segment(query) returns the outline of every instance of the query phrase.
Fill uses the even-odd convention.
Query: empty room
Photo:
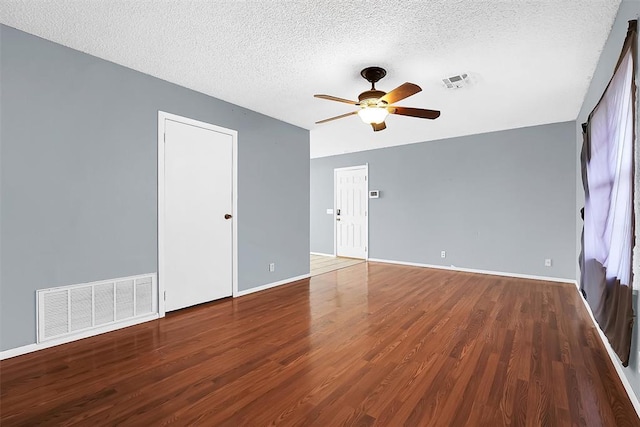
[[[640,0],[423,1],[189,0],[5,0],[0,6],[0,426],[146,426],[167,425],[238,426],[640,426],[640,253],[636,247],[640,206],[640,153],[638,139],[638,24]]]

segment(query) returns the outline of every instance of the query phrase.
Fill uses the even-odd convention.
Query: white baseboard
[[[245,290],[240,291],[233,297],[239,297],[243,296],[268,289],[286,284],[305,279],[309,278],[311,274],[306,274],[298,276],[289,278],[275,282],[252,288]]]
[[[149,321],[155,320],[159,318],[158,313],[143,316],[127,320],[116,324],[112,324],[81,332],[81,333],[70,335],[57,339],[53,339],[39,343],[35,343],[7,350],[0,352],[0,360],[3,360],[60,345],[101,334],[113,331]]]
[[[601,340],[605,347],[613,365],[635,409],[638,416],[640,419],[640,400],[636,395],[629,381],[624,373],[623,368],[616,354],[604,333],[601,329],[597,322],[589,305],[578,289],[579,297],[583,302],[598,333]]]
[[[542,276],[524,274],[494,271],[475,269],[452,266],[435,265],[419,263],[391,260],[373,258],[369,258],[368,261],[403,265],[421,267],[447,270],[483,274],[519,278],[556,282],[577,284],[576,280],[572,279]]]
[[[335,258],[336,256],[337,255],[331,254],[329,254],[317,252],[310,252],[311,255],[313,255],[329,257]]]

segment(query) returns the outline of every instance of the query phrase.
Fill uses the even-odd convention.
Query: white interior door
[[[166,312],[233,295],[233,231],[232,227],[233,201],[233,135],[191,124],[165,119],[164,154],[164,181],[163,238],[161,262],[162,266],[160,279],[164,284]]]
[[[336,232],[335,239],[337,256],[367,259],[368,226],[367,221],[368,197],[367,166],[359,166],[359,167],[335,169],[335,208]]]

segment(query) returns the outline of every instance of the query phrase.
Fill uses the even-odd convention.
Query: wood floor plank
[[[285,426],[331,425],[368,426],[498,426],[502,425],[561,426],[640,426],[640,422],[588,315],[574,285],[375,263],[361,263],[280,287],[234,299],[227,299],[175,312],[162,319],[0,362],[0,426],[62,425],[146,425]]]

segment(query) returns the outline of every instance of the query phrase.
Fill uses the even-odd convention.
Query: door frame
[[[164,257],[165,241],[165,217],[164,213],[165,199],[164,189],[165,175],[165,124],[167,120],[198,127],[232,136],[232,222],[232,297],[236,297],[238,293],[238,255],[237,232],[238,215],[237,202],[238,175],[237,158],[237,131],[200,121],[158,110],[158,161],[157,192],[158,248],[157,258],[158,264],[158,308],[160,317],[165,317],[165,289],[164,280],[165,261]]]
[[[333,204],[333,237],[334,243],[333,247],[334,251],[334,257],[338,256],[337,251],[337,229],[336,225],[337,213],[337,177],[338,171],[365,169],[366,196],[365,215],[365,260],[369,259],[369,204],[369,182],[368,177],[369,175],[368,162],[363,165],[350,166],[348,167],[334,168]]]

